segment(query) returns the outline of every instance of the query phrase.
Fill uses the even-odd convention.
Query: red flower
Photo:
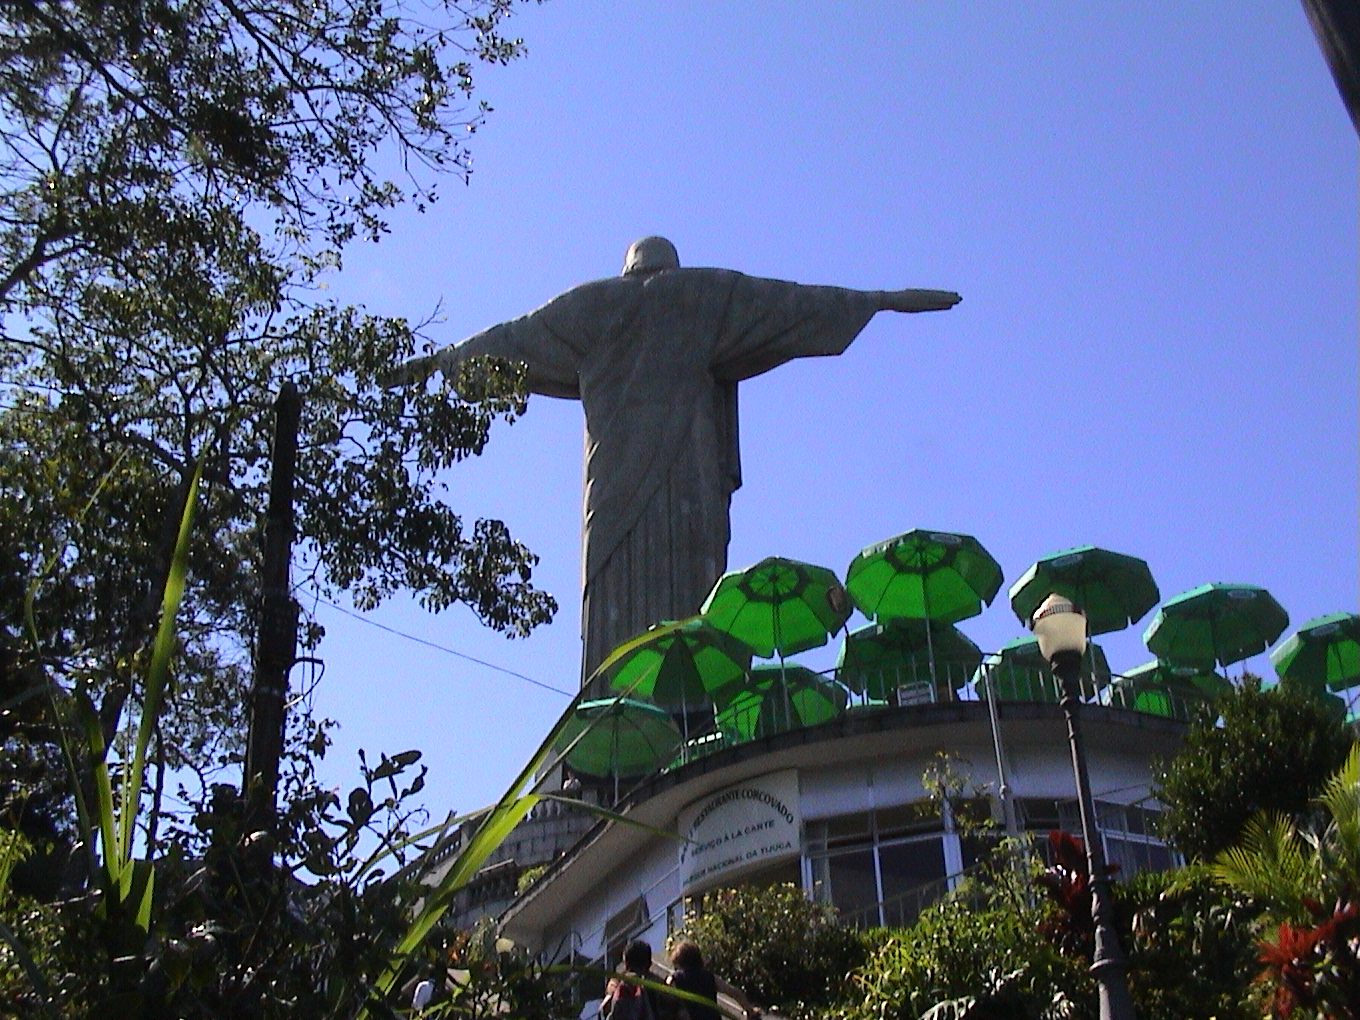
[[[1043,933],[1065,953],[1090,957],[1093,951],[1094,933],[1089,868],[1083,840],[1071,834],[1056,830],[1049,833],[1050,848],[1054,863],[1035,880],[1059,909],[1058,916],[1042,926]],[[1105,865],[1105,874],[1110,875],[1118,870],[1118,865]]]

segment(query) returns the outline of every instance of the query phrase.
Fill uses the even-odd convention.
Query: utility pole
[[[261,601],[249,709],[249,734],[243,779],[243,793],[246,805],[246,834],[273,833],[276,813],[276,795],[284,735],[289,672],[296,659],[298,607],[290,592],[290,568],[294,529],[293,497],[301,400],[295,383],[285,382],[274,404],[276,416],[268,509],[264,532]]]

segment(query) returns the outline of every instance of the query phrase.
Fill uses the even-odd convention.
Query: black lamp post
[[[1101,1020],[1137,1020],[1125,977],[1126,961],[1113,924],[1113,901],[1097,826],[1079,718],[1081,664],[1087,645],[1087,624],[1085,616],[1072,602],[1057,595],[1049,595],[1034,613],[1031,625],[1042,654],[1048,661],[1061,686],[1061,705],[1066,719],[1081,816],[1082,834],[1086,849],[1095,933],[1095,949],[1091,970],[1098,983]]]

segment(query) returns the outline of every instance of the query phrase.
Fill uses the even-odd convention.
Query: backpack
[[[610,996],[608,1014],[609,1020],[657,1020],[648,990],[634,983],[619,981]]]
[[[699,995],[714,1002],[712,1006],[686,1001],[679,1006],[687,1020],[722,1020],[722,1015],[716,1007],[717,991],[716,980],[712,973],[702,969],[696,970],[676,969],[667,982],[680,990]]]

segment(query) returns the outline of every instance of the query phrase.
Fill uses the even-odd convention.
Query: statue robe
[[[797,357],[840,354],[881,307],[881,293],[756,278],[721,269],[678,268],[601,280],[578,286],[525,316],[491,328],[457,346],[458,359],[489,354],[525,363],[530,392],[582,401],[586,419],[582,580],[583,679],[618,645],[656,622],[693,615],[726,567],[731,493],[741,485],[736,384]]]

